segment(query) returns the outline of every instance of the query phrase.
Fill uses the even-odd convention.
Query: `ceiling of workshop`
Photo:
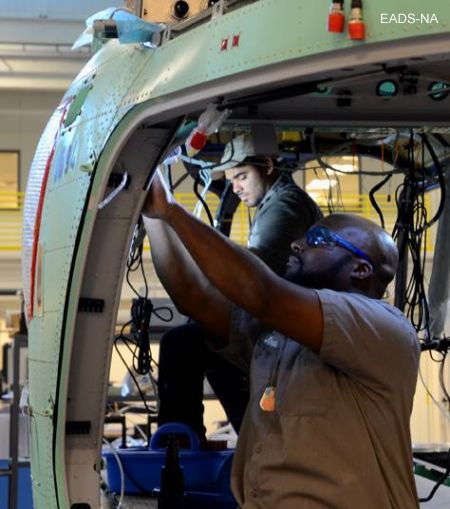
[[[42,90],[65,90],[90,57],[91,53],[89,48],[84,48],[80,51],[72,51],[71,46],[85,28],[85,19],[97,12],[111,6],[125,6],[125,0],[78,0],[74,2],[67,0],[3,0],[0,4],[0,89],[8,89],[21,90],[25,89]]]

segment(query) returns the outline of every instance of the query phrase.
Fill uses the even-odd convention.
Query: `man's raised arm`
[[[283,333],[304,344],[317,353],[321,348],[323,323],[321,306],[316,292],[288,282],[277,276],[255,255],[237,245],[190,214],[177,204],[157,174],[153,182],[143,211],[144,215],[162,219],[171,227],[182,242],[204,275],[225,297],[257,318],[266,326]]]
[[[210,332],[216,336],[228,338],[230,309],[230,303],[219,291],[214,288],[200,270],[178,237],[168,224],[161,220],[147,217],[145,205],[142,213],[145,228],[150,240],[152,260],[158,277],[179,311],[194,319]],[[159,173],[155,178],[159,178],[162,186],[162,178]]]

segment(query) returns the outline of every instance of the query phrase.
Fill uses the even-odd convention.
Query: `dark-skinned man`
[[[234,192],[247,207],[257,209],[249,233],[247,248],[256,254],[273,270],[280,275],[284,273],[290,250],[290,243],[303,234],[314,223],[322,217],[320,209],[307,193],[295,184],[290,173],[281,171],[274,167],[275,159],[256,153],[252,136],[246,132],[235,137],[226,145],[220,165],[215,168],[223,171]],[[237,367],[209,348],[209,336],[199,323],[192,320],[187,324],[171,329],[161,338],[160,347],[158,382],[160,404],[158,418],[158,425],[176,421],[189,425],[204,440],[206,430],[203,421],[203,383],[206,376],[235,431],[239,431],[248,400],[248,371]]]
[[[276,275],[254,255],[213,230],[180,207],[156,174],[143,211],[148,218],[154,263],[161,280],[174,301],[208,330],[224,332],[214,347],[237,364],[251,363],[250,400],[239,436],[232,472],[232,488],[241,509],[412,509],[418,506],[413,474],[409,422],[418,371],[419,347],[414,329],[401,312],[381,300],[387,285],[394,276],[398,257],[394,241],[379,227],[366,219],[341,214],[328,216],[310,229],[304,237],[293,243],[285,279]]]

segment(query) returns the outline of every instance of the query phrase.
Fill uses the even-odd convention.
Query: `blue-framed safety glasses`
[[[345,249],[358,257],[362,258],[372,264],[370,257],[364,252],[336,233],[323,226],[314,226],[306,232],[306,241],[309,246],[326,246],[333,247],[337,245]]]

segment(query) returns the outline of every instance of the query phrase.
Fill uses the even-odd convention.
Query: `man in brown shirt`
[[[411,509],[419,508],[413,475],[409,422],[418,369],[419,347],[414,329],[400,311],[380,300],[395,273],[398,257],[396,246],[389,235],[371,221],[345,214],[330,215],[312,227],[303,238],[293,242],[285,278],[279,277],[255,256],[213,230],[180,207],[156,175],[142,213],[148,216],[153,259],[160,278],[175,302],[202,323],[207,330],[224,331],[213,346],[237,366],[251,365],[250,401],[239,436],[232,473],[232,489],[242,509]]]

